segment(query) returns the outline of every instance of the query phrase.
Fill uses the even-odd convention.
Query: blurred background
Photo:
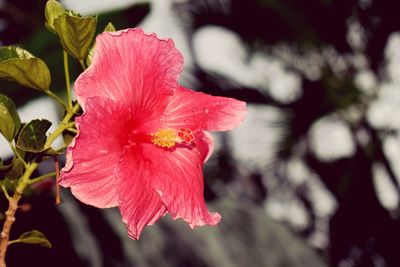
[[[119,29],[140,26],[147,32],[156,32],[158,36],[172,38],[185,58],[185,69],[180,81],[184,86],[215,95],[233,97],[248,102],[248,115],[245,122],[233,132],[215,134],[216,149],[205,167],[205,195],[210,209],[221,213],[223,218],[218,228],[204,227],[192,230],[184,223],[166,216],[155,225],[145,229],[139,242],[129,239],[117,209],[99,210],[78,202],[71,196],[69,190],[62,190],[62,204],[56,207],[54,203],[54,184],[49,182],[34,188],[24,200],[27,205],[26,212],[19,212],[12,236],[17,237],[23,232],[33,229],[42,231],[53,244],[52,249],[19,244],[11,246],[8,255],[9,266],[77,266],[100,267],[129,266],[220,267],[363,266],[400,266],[400,224],[399,220],[400,154],[400,21],[395,1],[360,0],[161,0],[66,0],[61,2],[68,8],[86,15],[98,14],[98,33],[111,21]],[[52,73],[52,88],[61,94],[64,88],[61,48],[56,37],[44,28],[44,0],[0,0],[0,45],[20,45],[45,60]],[[35,91],[0,80],[0,92],[12,98],[17,104],[23,121],[38,118],[48,118],[56,124],[61,113],[53,102]],[[6,143],[0,138],[0,157],[4,159],[11,156]],[[79,65],[71,62],[72,78],[79,74]],[[0,209],[5,211],[6,200],[1,196]],[[50,164],[40,170],[45,172],[54,167]]]

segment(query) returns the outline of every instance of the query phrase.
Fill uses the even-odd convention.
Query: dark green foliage
[[[66,51],[76,59],[80,60],[84,60],[88,54],[93,40],[96,28],[97,22],[97,17],[82,17],[71,12],[66,12],[54,19],[54,29],[60,39],[62,45],[65,51]]]
[[[22,48],[9,46],[11,47],[0,47],[0,79],[5,79],[14,81],[24,86],[38,90],[43,91],[47,91],[50,89],[50,85],[51,79],[50,72],[45,63],[40,59],[34,56],[30,53]]]
[[[21,125],[20,119],[17,113],[15,105],[11,99],[4,95],[0,94],[0,133],[10,142],[11,142],[17,133]]]
[[[24,126],[19,134],[17,143],[17,147],[26,152],[31,152],[35,153],[42,152],[47,139],[46,134],[47,130],[51,127],[51,122],[45,119],[41,120],[36,119],[30,122]]]
[[[10,242],[11,244],[15,243],[19,243],[34,244],[42,246],[47,248],[51,248],[52,246],[48,239],[40,232],[36,230],[32,230],[23,234],[17,239]]]

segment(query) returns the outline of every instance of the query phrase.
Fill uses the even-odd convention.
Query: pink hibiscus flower
[[[233,129],[243,120],[246,112],[246,103],[230,98],[216,97],[186,89],[176,82],[182,70],[183,58],[172,40],[159,39],[155,34],[147,35],[140,29],[129,29],[112,33],[104,33],[97,37],[94,57],[91,66],[79,76],[75,84],[75,94],[84,111],[83,115],[77,118],[76,122],[79,132],[74,141],[67,150],[67,163],[61,173],[60,185],[71,188],[72,193],[82,202],[101,208],[118,206],[131,238],[137,239],[145,226],[152,224],[168,212],[173,219],[182,218],[192,227],[204,225],[216,225],[222,217],[217,213],[210,213],[206,206],[203,194],[203,184],[202,167],[214,148],[211,137],[206,131],[221,131]]]

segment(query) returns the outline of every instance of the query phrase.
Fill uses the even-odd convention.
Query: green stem
[[[69,122],[73,116],[73,115],[79,111],[80,107],[78,103],[76,103],[74,107],[69,111],[67,113],[64,118],[61,122],[58,127],[53,133],[49,135],[43,149],[44,150],[48,149],[57,137],[62,134],[63,131],[70,127],[69,124]]]
[[[0,267],[6,267],[5,258],[9,242],[10,232],[12,225],[15,220],[15,214],[18,208],[18,203],[22,195],[22,193],[28,184],[29,179],[33,172],[37,167],[38,163],[34,162],[34,163],[28,165],[22,177],[18,180],[18,184],[14,193],[12,197],[8,199],[9,206],[5,214],[6,215],[1,234],[0,249]]]
[[[20,242],[20,240],[18,239],[10,241],[9,240],[8,246],[10,246],[12,244]]]
[[[46,179],[49,178],[50,178],[56,175],[56,172],[50,172],[52,173],[48,173],[34,178],[29,180],[29,185],[31,185]]]
[[[54,150],[58,153],[62,151],[68,147],[68,145],[64,145],[66,144],[63,145],[60,147]]]
[[[67,128],[67,130],[71,132],[76,134],[77,133],[79,132],[74,128]]]
[[[5,196],[9,201],[11,198],[9,195],[7,190],[4,185],[1,185],[2,190]]]
[[[83,70],[87,69],[86,68],[86,66],[83,60],[79,60],[80,63]]]
[[[12,197],[8,198],[9,205],[7,210],[5,213],[5,219],[1,233],[0,250],[0,267],[6,267],[5,259],[7,250],[9,244],[9,240],[11,228],[15,220],[15,214],[18,208],[18,203],[26,187],[30,185],[34,181],[40,178],[39,176],[33,180],[29,180],[32,174],[40,164],[36,162],[27,164],[24,173],[18,181],[18,183]],[[79,104],[75,104],[72,109],[68,109],[66,114],[64,118],[55,131],[48,137],[44,147],[49,148],[54,141],[68,126],[70,121],[74,115],[80,108]]]
[[[65,78],[66,83],[67,97],[68,109],[71,109],[72,107],[71,93],[70,80],[69,70],[68,61],[68,55],[66,51],[64,49],[63,51],[63,55]]]
[[[39,164],[40,163],[33,162],[28,165],[28,168],[26,168],[25,172],[21,178],[19,180],[14,194],[17,193],[21,195],[23,195],[22,194],[24,190],[29,184],[30,177],[34,171],[35,171]]]
[[[68,109],[67,106],[62,99],[61,99],[51,91],[49,90],[45,92],[47,93],[47,95],[51,97],[55,100],[66,110]]]
[[[27,163],[24,159],[20,154],[18,151],[18,149],[14,146],[12,142],[9,142],[9,146],[10,146],[13,152],[20,161],[24,164],[25,168],[29,165]]]

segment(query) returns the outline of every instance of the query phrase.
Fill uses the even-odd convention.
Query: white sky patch
[[[329,244],[329,240],[327,234],[326,235],[327,230],[323,231],[316,231],[313,233],[312,234],[308,240],[314,247],[317,247],[322,249],[327,247]]]
[[[240,83],[246,85],[250,85],[252,80],[248,75],[250,75],[250,70],[246,69],[244,62],[246,58],[246,53],[244,45],[237,34],[222,27],[216,26],[205,26],[196,31],[193,37],[193,43],[194,53],[199,64],[202,68],[208,71],[213,72],[227,76]]]
[[[58,113],[58,107],[56,103],[51,98],[47,97],[43,97],[32,100],[25,105],[17,110],[22,122],[29,122],[34,119],[46,119],[53,123],[52,124],[48,132],[48,133],[54,131],[57,127],[60,120]],[[4,159],[13,156],[12,152],[9,146],[4,137],[0,137],[0,157]],[[53,147],[57,147],[61,146],[63,142],[61,136],[53,143]]]
[[[368,109],[367,118],[369,122],[374,128],[381,129],[389,129],[400,130],[400,116],[396,115],[400,113],[400,52],[398,48],[400,45],[400,32],[395,32],[390,35],[385,48],[386,70],[386,80],[379,85],[378,96]],[[375,164],[373,169],[375,189],[379,199],[383,206],[390,210],[398,207],[399,201],[399,194],[393,184],[386,170],[379,164]],[[395,136],[386,136],[383,140],[383,150],[385,155],[388,160],[398,182],[400,182],[400,138],[398,134]]]
[[[267,56],[265,54],[257,53],[251,59],[248,67],[252,70],[253,76],[258,73],[258,77],[253,77],[258,83],[252,86],[257,86],[272,97],[275,100],[282,103],[290,103],[300,98],[302,94],[302,84],[300,76],[294,72],[286,70],[282,62]]]
[[[292,227],[298,230],[304,229],[309,223],[309,218],[303,203],[288,194],[287,190],[286,192],[276,193],[280,195],[271,195],[266,199],[265,204],[265,209],[268,215],[275,219],[275,220],[289,223]],[[271,177],[267,179],[274,179]]]
[[[314,153],[320,160],[325,161],[333,161],[342,158],[346,158],[350,157],[355,153],[356,147],[349,126],[345,122],[334,116],[328,116],[320,119],[312,125],[309,134],[311,148]]]
[[[144,19],[139,26],[147,33],[155,33],[161,38],[169,38],[173,39],[177,48],[184,55],[184,64],[185,68],[183,73],[180,78],[183,85],[191,87],[195,86],[196,78],[191,75],[191,69],[193,65],[192,56],[190,52],[188,41],[183,25],[181,25],[175,13],[176,12],[173,8],[173,3],[180,1],[173,0],[116,0],[112,1],[106,0],[98,0],[94,1],[90,0],[64,0],[63,2],[68,9],[76,10],[78,12],[85,15],[91,15],[125,8],[142,3],[150,3],[151,5],[149,14]]]
[[[310,198],[312,199],[313,205],[315,212],[319,217],[324,218],[332,215],[337,208],[337,202],[335,198],[331,192],[327,190],[325,186],[321,181],[321,180],[316,174],[312,173],[312,174],[309,178],[309,183],[308,183],[310,190]]]
[[[310,237],[309,241],[314,247],[325,248],[329,243],[328,231],[329,227],[329,220],[337,208],[337,201],[333,195],[325,186],[321,181],[317,174],[310,170],[300,156],[294,156],[285,163],[286,173],[290,183],[293,183],[293,187],[302,186],[306,186],[307,190],[307,194],[312,206],[312,210],[316,213],[315,230]],[[272,188],[270,195],[266,201],[265,206],[267,213],[273,218],[280,221],[286,221],[293,227],[300,230],[305,228],[309,223],[309,216],[302,202],[295,196],[291,190],[274,190],[274,177],[266,176],[266,181]]]
[[[338,52],[333,46],[328,46],[323,49],[322,53],[326,62],[328,63],[334,73],[339,77],[344,74],[348,71],[348,65],[347,58],[339,53]]]
[[[367,147],[369,143],[371,138],[370,137],[369,133],[363,128],[361,128],[357,130],[356,134],[356,138],[358,142],[359,145],[363,147]]]
[[[400,43],[400,33],[396,32],[391,34],[387,42],[385,49],[385,57],[387,61],[387,72],[390,80],[391,80],[398,85],[400,84],[400,49],[399,51]]]
[[[375,75],[371,70],[365,69],[364,70],[358,71],[355,76],[354,81],[356,86],[362,90],[365,93],[369,95],[376,91],[377,85],[377,80]]]
[[[395,114],[400,114],[400,87],[394,83],[387,83],[380,86],[379,96],[378,96],[377,100],[372,103],[369,108],[367,114],[367,118],[371,125],[377,128],[382,128],[398,129],[400,126],[400,116],[396,116]]]
[[[346,38],[347,42],[353,49],[364,50],[365,46],[365,32],[361,24],[357,21],[358,20],[352,19],[348,21],[348,29]]]
[[[286,217],[287,210],[286,209],[282,202],[274,198],[270,198],[265,201],[265,206],[267,214],[271,216],[274,219],[280,221],[284,220]]]
[[[368,111],[367,116],[368,121],[376,128],[381,128],[400,129],[400,116],[395,116],[394,114],[400,114],[400,50],[397,48],[400,47],[400,33],[396,32],[391,34],[386,45],[385,49],[386,67],[388,78],[383,84],[381,84],[377,99],[372,103]]]
[[[64,219],[72,237],[72,243],[74,248],[76,252],[82,260],[86,262],[86,266],[91,267],[97,267],[102,266],[102,260],[101,251],[98,242],[95,241],[97,240],[93,235],[86,217],[82,212],[77,203],[74,199],[69,192],[67,194],[65,190],[61,190],[61,197],[63,201],[62,205],[59,205],[58,209],[62,215]]]
[[[260,170],[264,169],[271,160],[275,158],[276,149],[276,145],[279,140],[283,130],[277,126],[271,125],[282,120],[282,111],[271,106],[262,105],[262,106],[249,104],[247,108],[247,115],[245,121],[236,129],[227,133],[229,135],[230,139],[234,158],[248,167]]]
[[[391,180],[390,179],[389,175],[385,169],[381,164],[375,163],[373,166],[373,181],[376,192],[379,200],[384,207],[389,210],[393,210],[397,208],[399,203],[399,194],[396,190]]]
[[[286,44],[281,44],[273,47],[273,55],[283,62],[285,65],[295,69],[295,70],[303,75],[308,79],[314,81],[319,80],[321,76],[321,69],[325,63],[325,59],[321,54],[319,50],[311,48],[306,51],[299,52]]]
[[[186,69],[191,68],[193,64],[192,60],[192,56],[190,51],[188,42],[188,38],[184,32],[184,28],[179,22],[176,15],[172,5],[174,1],[170,0],[151,0],[151,9],[149,14],[145,18],[139,26],[143,28],[147,33],[154,32],[160,37],[163,38],[172,38],[174,41],[176,46],[183,55],[184,57],[184,65]]]
[[[194,52],[199,65],[206,70],[229,78],[241,85],[258,89],[263,93],[267,94],[277,101],[284,103],[289,103],[298,99],[302,94],[301,80],[297,73],[286,70],[283,63],[261,52],[256,53],[249,58],[244,44],[236,33],[222,27],[214,26],[208,26],[200,29],[194,34],[193,41]]]
[[[292,226],[298,229],[304,229],[309,223],[309,219],[305,208],[302,202],[298,201],[292,201],[287,205],[286,209],[287,209],[286,213],[288,221],[289,221]]]
[[[309,223],[309,218],[303,203],[292,197],[285,198],[284,201],[281,198],[281,196],[272,195],[266,199],[265,204],[265,209],[268,215],[274,219],[278,221],[283,221],[287,222],[294,228],[300,230],[305,228]]]
[[[361,52],[355,52],[352,56],[352,64],[355,68],[359,70],[363,70],[369,67],[369,62],[365,54]]]
[[[309,173],[307,181],[308,189],[308,195],[310,200],[312,204],[312,208],[317,216],[315,221],[316,225],[316,229],[310,237],[309,241],[315,246],[321,248],[325,248],[329,243],[329,238],[328,234],[329,230],[329,224],[331,216],[333,215],[337,208],[337,202],[334,196],[325,186],[320,177],[312,171],[303,163],[304,167]]]
[[[121,245],[124,254],[129,262],[138,266],[145,266],[146,264],[142,257],[138,257],[137,253],[140,253],[137,248],[137,243],[133,242],[132,243],[132,239],[128,238],[126,231],[126,227],[124,223],[122,223],[120,214],[117,209],[114,208],[110,209],[104,209],[102,213],[103,217],[110,225],[114,231],[116,235],[118,235]],[[158,233],[156,229],[151,229],[150,231],[146,231],[142,234],[148,233],[152,234],[154,231],[156,235],[152,235],[152,237],[160,237],[156,240],[160,243],[164,242],[161,234]]]
[[[96,15],[94,14],[110,11],[126,8],[135,4],[142,3],[148,3],[150,0],[112,0],[114,1],[106,0],[94,0],[96,1],[90,0],[61,0],[60,2],[68,9],[73,10],[83,15]]]
[[[307,167],[304,163],[300,158],[293,158],[289,159],[286,165],[287,173],[288,177],[294,184],[298,185],[303,184],[307,180],[310,175],[310,173]]]
[[[4,160],[12,156],[12,151],[6,139],[0,133],[0,158]]]
[[[333,213],[337,206],[337,203],[333,195],[327,190],[325,186],[321,181],[317,174],[310,170],[306,164],[301,158],[297,157],[293,157],[288,161],[286,165],[288,178],[296,185],[300,185],[304,183],[308,184],[309,190],[309,196],[312,201],[313,207],[317,215],[322,218],[329,216]]]
[[[392,168],[399,183],[400,183],[400,138],[398,137],[388,137],[384,139],[383,143],[383,147],[384,153],[388,160]]]
[[[276,75],[274,79],[271,79],[270,88],[269,92],[271,97],[275,100],[282,103],[290,103],[298,99],[302,94],[301,84],[302,84],[300,77],[298,75],[284,71]]]

